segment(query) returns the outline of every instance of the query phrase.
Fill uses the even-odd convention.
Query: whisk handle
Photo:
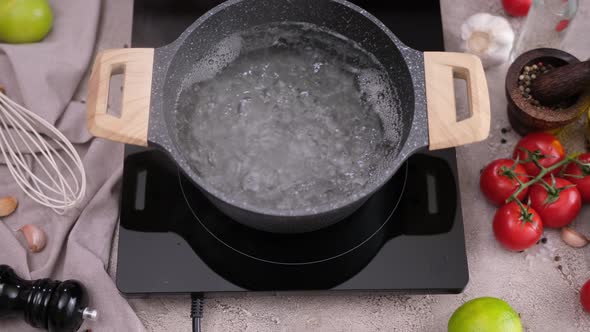
[[[112,49],[102,51],[96,56],[88,86],[87,111],[87,126],[92,135],[113,141],[142,146],[147,146],[148,128],[151,92],[151,87],[154,53],[154,49],[148,48],[125,48],[123,49]],[[110,81],[113,74],[123,74],[123,92],[120,117],[115,116],[107,113]]]

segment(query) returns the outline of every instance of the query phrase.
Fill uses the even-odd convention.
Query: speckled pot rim
[[[365,10],[345,0],[321,0],[334,2],[348,7],[367,18],[381,29],[391,40],[400,52],[405,61],[411,77],[414,88],[414,107],[411,127],[405,140],[400,143],[397,155],[389,162],[390,168],[382,173],[382,180],[376,180],[353,195],[334,203],[325,204],[303,209],[282,210],[267,208],[261,208],[241,201],[237,201],[214,188],[199,177],[192,169],[179,149],[171,138],[170,127],[166,119],[163,101],[163,89],[169,68],[178,50],[188,37],[209,18],[231,6],[247,0],[229,0],[215,7],[203,15],[181,34],[178,39],[170,44],[155,50],[155,55],[153,72],[151,104],[148,135],[149,144],[157,146],[169,153],[178,165],[189,178],[204,191],[226,203],[243,210],[271,217],[284,218],[287,223],[290,217],[302,217],[326,214],[353,204],[365,199],[378,190],[393,176],[407,158],[416,152],[428,146],[428,123],[426,107],[426,98],[423,53],[405,45],[380,21]],[[409,110],[399,110],[403,112]]]

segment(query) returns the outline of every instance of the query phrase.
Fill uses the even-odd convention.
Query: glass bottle
[[[575,16],[578,8],[578,0],[534,0],[529,11],[525,22],[512,50],[510,60],[512,61],[521,54],[532,49],[545,47],[552,48],[561,48],[571,22]]]

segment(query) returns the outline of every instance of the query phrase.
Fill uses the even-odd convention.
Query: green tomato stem
[[[546,175],[559,168],[571,162],[576,160],[575,155],[571,155],[566,157],[565,159],[549,167],[545,168],[539,162],[535,163],[542,171],[535,177],[526,183],[522,183],[519,178],[518,181],[520,184],[519,188],[506,200],[506,204],[512,201],[517,201],[525,213],[527,211],[517,198],[525,189],[538,182],[542,180]]]

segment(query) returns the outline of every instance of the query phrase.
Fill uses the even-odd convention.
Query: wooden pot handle
[[[424,57],[429,135],[429,149],[434,150],[458,146],[483,140],[488,137],[490,128],[490,103],[486,78],[481,61],[477,56],[464,53],[438,52],[425,52]],[[454,77],[466,80],[469,105],[470,117],[458,122],[455,102]]]
[[[150,48],[127,48],[119,49],[104,50],[97,55],[92,70],[88,86],[87,111],[87,126],[92,135],[113,141],[142,146],[148,146],[148,130],[154,50]],[[115,71],[120,71],[124,74],[123,85],[123,92],[120,118],[107,113],[110,78]]]

